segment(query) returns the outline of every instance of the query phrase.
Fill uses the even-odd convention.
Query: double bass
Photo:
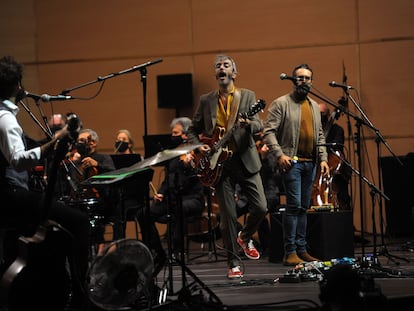
[[[332,134],[336,134],[332,131],[341,131],[341,140],[343,139],[343,129],[338,125],[335,126],[334,122],[340,117],[340,110],[336,109],[330,116],[324,127],[324,135],[328,143],[334,142],[339,143],[339,148],[329,147],[328,152],[328,163],[330,170],[330,176],[326,177],[322,177],[320,170],[318,170],[312,188],[312,208],[325,207],[337,210],[350,210],[350,200],[348,192],[348,185],[352,173],[347,165],[343,163],[342,159],[347,160],[342,149],[344,141],[330,141],[338,139],[331,139]]]

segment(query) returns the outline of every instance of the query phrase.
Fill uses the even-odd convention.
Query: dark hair
[[[0,97],[2,100],[7,99],[15,95],[17,88],[22,81],[23,73],[23,65],[19,63],[11,56],[5,56],[0,59]]]
[[[312,74],[312,80],[313,78],[313,70],[308,64],[304,63],[302,64],[300,64],[295,67],[292,72],[292,76],[295,77],[296,77],[296,72],[297,70],[303,68],[301,69],[306,69],[310,71]]]

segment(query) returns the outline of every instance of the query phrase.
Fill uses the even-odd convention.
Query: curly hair
[[[23,65],[19,63],[11,56],[5,56],[0,59],[0,97],[2,100],[7,99],[14,96],[22,80],[23,74]]]

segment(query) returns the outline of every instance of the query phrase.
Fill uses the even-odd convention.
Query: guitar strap
[[[229,119],[227,123],[227,132],[230,131],[233,126],[234,126],[238,112],[241,97],[241,93],[239,88],[238,90],[236,87],[234,94],[233,100],[231,104],[231,114]]]

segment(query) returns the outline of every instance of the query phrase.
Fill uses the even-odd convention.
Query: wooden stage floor
[[[166,264],[163,270],[158,274],[156,281],[158,293],[154,294],[156,302],[149,307],[134,307],[128,310],[256,310],[319,310],[321,303],[319,296],[320,290],[319,281],[323,274],[323,268],[299,271],[300,280],[287,278],[286,275],[293,273],[293,268],[284,266],[280,263],[270,262],[268,257],[264,256],[258,260],[243,259],[244,278],[240,280],[230,280],[226,278],[227,269],[223,250],[217,249],[217,261],[213,253],[201,249],[201,243],[191,242],[189,257],[202,256],[182,265],[173,260],[171,264]],[[400,239],[386,239],[384,244],[388,254],[399,258],[391,258],[382,254],[383,247],[376,246],[377,255],[371,257],[378,261],[372,264],[366,260],[360,261],[362,254],[368,259],[373,253],[372,236],[364,235],[370,242],[363,246],[355,242],[354,257],[357,269],[362,275],[374,280],[375,295],[379,294],[386,299],[387,303],[382,310],[392,310],[404,306],[414,306],[414,244],[410,238]],[[158,304],[162,291],[164,295],[164,303]],[[217,240],[216,246],[221,247],[221,240]],[[358,264],[363,262],[363,268]],[[367,291],[368,296],[373,293]],[[369,306],[364,310],[371,310]]]

